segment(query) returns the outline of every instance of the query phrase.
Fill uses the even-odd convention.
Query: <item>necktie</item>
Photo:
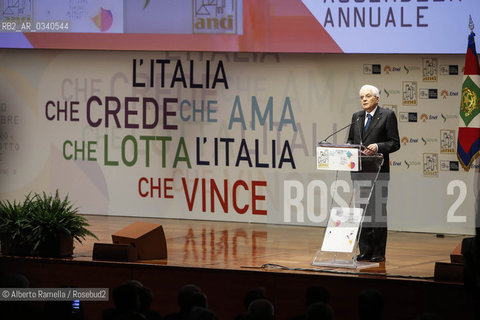
[[[364,132],[366,132],[370,124],[372,117],[372,115],[371,114],[367,114],[367,116],[368,118],[364,128]]]

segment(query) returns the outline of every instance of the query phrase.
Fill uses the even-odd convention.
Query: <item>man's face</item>
[[[366,112],[370,112],[374,110],[377,105],[379,100],[379,96],[374,96],[371,90],[364,90],[360,92],[360,98],[362,106],[362,107]]]

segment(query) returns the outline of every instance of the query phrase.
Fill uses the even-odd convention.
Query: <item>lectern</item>
[[[372,155],[366,155],[364,146],[351,144],[337,145],[326,143],[320,143],[317,148],[316,165],[318,170],[326,170],[335,176],[332,188],[332,198],[329,209],[329,215],[321,249],[316,252],[312,262],[312,266],[320,266],[361,269],[375,267],[379,265],[378,263],[364,262],[357,261],[358,244],[365,213],[380,172],[383,161],[383,155],[379,153]],[[349,201],[337,196],[337,203],[334,203],[338,183]],[[360,186],[367,186],[365,195],[360,194]],[[344,180],[339,178],[339,173],[348,171],[349,175],[343,175]]]

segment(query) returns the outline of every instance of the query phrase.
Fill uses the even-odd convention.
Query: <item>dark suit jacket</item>
[[[364,109],[353,114],[352,119],[353,124],[350,128],[347,143],[354,144],[362,144],[365,146],[375,143],[378,145],[378,152],[383,154],[384,158],[384,162],[381,168],[380,173],[386,173],[384,178],[389,179],[389,154],[400,149],[400,143],[397,120],[394,112],[390,110],[382,108],[378,106],[366,132],[364,132],[365,114]]]

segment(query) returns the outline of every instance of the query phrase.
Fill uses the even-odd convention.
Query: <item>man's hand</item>
[[[377,153],[378,151],[378,145],[376,144],[372,144],[368,145],[364,151],[365,154],[368,155],[372,155]]]

